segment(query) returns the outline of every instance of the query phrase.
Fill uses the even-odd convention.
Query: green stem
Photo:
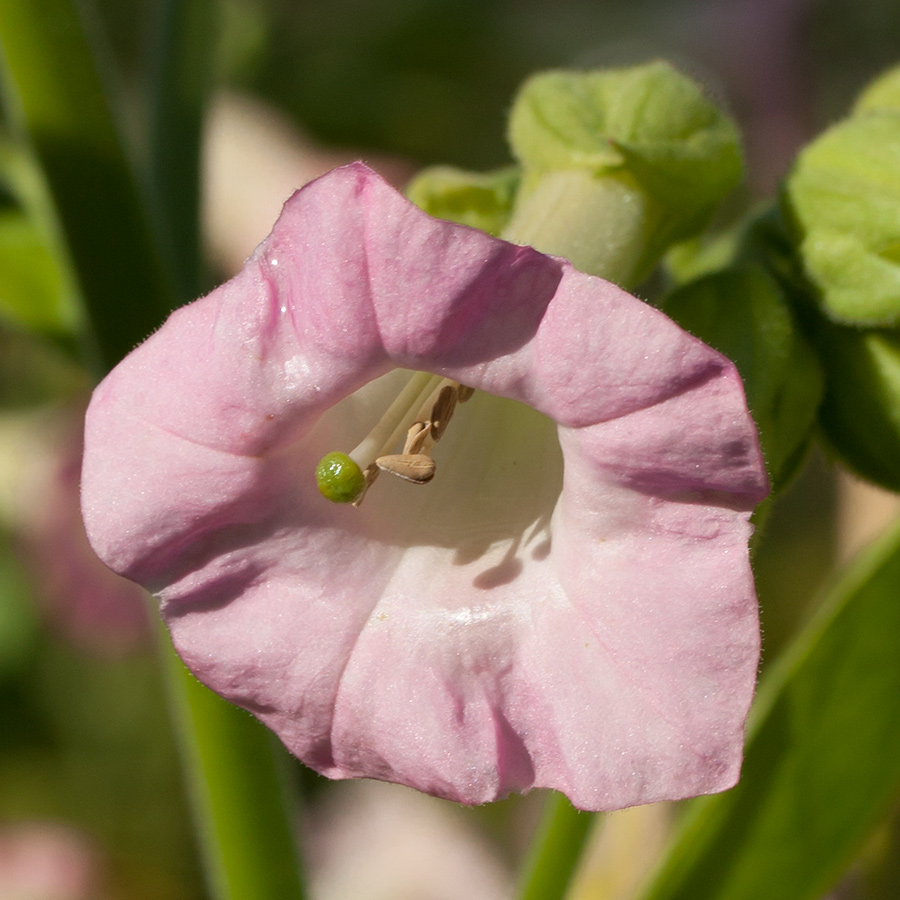
[[[592,826],[597,819],[595,815],[575,810],[562,794],[555,792],[548,796],[543,816],[525,864],[516,895],[516,900],[563,900],[571,884]]]
[[[295,816],[286,799],[291,794],[287,780],[288,758],[277,739],[249,714],[234,707],[201,685],[187,670],[170,645],[167,634],[161,626],[161,648],[176,723],[211,896],[229,900],[300,900],[304,897],[297,850],[290,825]]]

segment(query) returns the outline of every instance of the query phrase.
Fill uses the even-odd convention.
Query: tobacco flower
[[[333,171],[293,195],[267,238],[234,279],[178,312],[97,387],[87,417],[82,507],[92,545],[107,565],[156,592],[179,654],[202,682],[261,718],[305,764],[332,778],[373,776],[470,804],[537,786],[556,787],[584,809],[611,808],[720,790],[738,778],[744,721],[755,682],[759,640],[756,603],[747,552],[750,510],[768,491],[764,468],[738,376],[732,363],[629,294],[558,259],[423,214],[361,163]],[[313,473],[329,451],[347,451],[374,427],[412,372],[430,372],[474,391],[430,453],[437,471],[428,485],[410,485],[383,473],[358,508],[324,499]],[[401,430],[432,414],[416,400],[396,423]],[[385,448],[368,448],[357,461],[363,471]]]

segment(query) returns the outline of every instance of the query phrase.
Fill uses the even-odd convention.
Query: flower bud
[[[735,125],[705,97],[699,86],[663,62],[631,68],[580,73],[560,71],[542,73],[527,81],[514,102],[508,134],[514,153],[522,165],[524,177],[506,237],[529,244],[531,222],[540,222],[544,251],[566,256],[581,270],[627,284],[635,284],[647,275],[669,245],[699,232],[718,202],[740,179],[743,167]],[[555,230],[547,224],[555,219],[560,221]]]
[[[806,325],[826,375],[825,397],[818,418],[831,445],[853,470],[891,490],[900,490],[900,320],[900,71],[898,67],[875,81],[861,94],[851,116],[829,129],[801,153],[786,184],[782,205],[804,282]]]
[[[829,129],[801,153],[786,184],[784,206],[807,277],[818,292],[821,309],[832,321],[865,326],[887,326],[900,324],[900,102],[900,76],[894,73],[878,81],[861,97],[857,113]]]

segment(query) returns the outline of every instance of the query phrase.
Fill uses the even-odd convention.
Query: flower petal
[[[577,273],[568,263],[424,215],[360,164],[332,172],[293,196],[271,234],[235,279],[175,315],[97,388],[87,419],[82,506],[93,546],[110,566],[158,592],[178,651],[201,680],[262,718],[303,761],[331,777],[371,776],[399,782],[473,804],[536,786],[557,786],[583,808],[610,808],[722,789],[736,778],[759,649],[756,604],[747,556],[748,513],[768,489],[754,430],[733,365],[659,313],[607,282]],[[445,374],[481,390],[458,413],[435,453],[439,473],[426,488],[379,479],[360,510],[328,504],[311,476],[321,455],[356,444],[389,403],[407,367]]]

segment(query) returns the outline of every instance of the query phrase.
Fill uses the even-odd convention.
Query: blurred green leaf
[[[214,66],[219,34],[219,0],[163,0],[154,6],[157,21],[154,50],[150,126],[151,147],[149,173],[150,188],[157,201],[164,226],[161,231],[173,269],[181,302],[189,302],[200,294],[201,253],[199,244],[200,150],[205,105],[212,88]]]
[[[248,712],[236,708],[197,681],[170,647],[167,634],[162,640],[174,714],[180,718],[181,753],[190,761],[186,774],[203,847],[211,896],[225,900],[305,900],[296,838],[290,825],[293,819],[292,793],[288,789],[288,753],[276,737]]]
[[[91,380],[87,371],[73,361],[71,353],[63,352],[58,343],[12,326],[0,317],[0,407],[21,407],[87,396],[91,386]]]
[[[889,810],[900,792],[900,654],[896,651],[900,623],[900,521],[880,541],[857,560],[831,594],[829,601],[764,680],[753,712],[742,779],[736,788],[722,795],[694,802],[658,871],[640,896],[640,900],[810,900],[821,897],[852,861],[867,836]]]
[[[14,326],[50,337],[72,349],[84,340],[84,316],[42,172],[27,148],[5,136],[0,136],[0,184],[9,200],[0,207],[0,320],[5,319]]]
[[[0,0],[0,41],[5,102],[12,124],[40,161],[105,364],[114,364],[157,327],[175,302],[174,270],[165,258],[158,236],[160,223],[148,212],[102,85],[94,50],[103,42],[85,26],[82,7],[71,0]]]
[[[599,820],[597,815],[575,809],[564,795],[554,791],[547,795],[541,820],[523,865],[516,894],[517,900],[560,900],[566,896],[580,862],[591,831]]]
[[[25,328],[41,332],[70,332],[75,326],[73,306],[66,294],[63,278],[54,255],[35,225],[18,209],[8,207],[0,210],[0,314]]]

